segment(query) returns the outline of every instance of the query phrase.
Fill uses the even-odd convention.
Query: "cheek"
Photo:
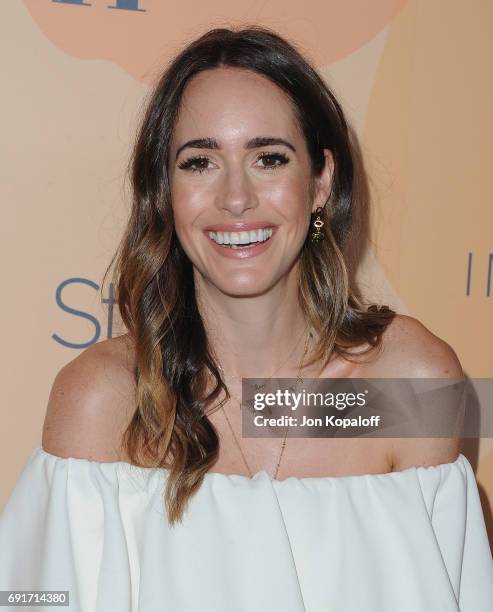
[[[285,177],[287,178],[264,193],[266,197],[286,221],[299,221],[303,222],[309,215],[310,208],[309,187],[308,183],[299,177]]]
[[[171,198],[176,227],[182,226],[185,228],[191,225],[194,221],[209,205],[210,198],[202,191],[193,186],[177,182],[171,186]]]

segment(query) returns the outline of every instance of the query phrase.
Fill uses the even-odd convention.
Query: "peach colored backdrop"
[[[359,137],[373,197],[369,240],[357,277],[370,298],[387,301],[400,312],[413,315],[455,348],[469,377],[493,377],[491,307],[492,296],[487,294],[488,259],[492,250],[493,210],[489,201],[492,88],[491,72],[493,4],[487,0],[465,3],[459,0],[308,0],[302,3],[276,0],[233,3],[226,0],[210,0],[205,3],[169,3],[158,0],[6,0],[0,3],[1,45],[0,63],[3,76],[1,157],[3,300],[3,440],[0,453],[1,466],[0,507],[4,504],[32,448],[39,445],[47,399],[56,371],[91,343],[121,332],[98,300],[97,288],[121,233],[130,202],[122,178],[141,104],[164,61],[181,46],[210,27],[256,23],[270,26],[299,45],[333,87]],[[476,469],[487,524],[493,542],[493,438],[469,440],[463,451]],[[471,256],[470,292],[466,291],[469,252]]]

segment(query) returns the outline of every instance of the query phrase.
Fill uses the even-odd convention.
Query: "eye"
[[[181,162],[177,165],[181,169],[190,170],[193,172],[197,172],[201,173],[210,169],[200,164],[206,164],[210,160],[204,156],[196,156],[187,159]],[[194,167],[195,164],[199,164],[199,167]]]
[[[289,162],[289,158],[285,154],[281,153],[273,152],[262,152],[258,157],[259,160],[266,160],[271,161],[273,160],[279,162],[274,165],[261,166],[267,170],[272,170],[276,169],[281,166],[286,164]]]

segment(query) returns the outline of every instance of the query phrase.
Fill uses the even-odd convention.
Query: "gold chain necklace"
[[[251,478],[253,475],[252,471],[248,463],[234,431],[230,421],[223,406],[224,400],[220,405],[229,427],[235,442],[239,450],[249,474]],[[297,379],[295,384],[295,388],[290,387],[293,392],[300,382],[302,383],[301,372],[308,345],[308,341],[310,336],[309,331],[309,326],[307,326],[307,330],[304,349],[298,368],[297,375]],[[287,425],[276,469],[273,478],[276,479],[279,469],[286,444],[286,440],[289,427]],[[256,386],[257,389],[263,388],[267,383],[263,383],[265,384]],[[240,403],[240,410],[241,408],[241,400]]]
[[[293,349],[284,362],[277,367],[271,374],[269,378],[272,378],[274,374],[275,374],[287,363],[291,356],[295,351],[298,346],[301,339],[303,338],[304,334],[302,334],[296,343]],[[236,400],[239,404],[239,409],[242,410],[242,403],[235,395],[230,393],[231,397]],[[254,384],[256,391],[260,391],[264,387],[266,386],[266,382],[265,384],[261,385]],[[225,373],[223,368],[218,365],[218,367],[224,375]],[[221,402],[221,406],[227,401],[226,398]],[[231,378],[239,379],[237,376],[231,375]]]

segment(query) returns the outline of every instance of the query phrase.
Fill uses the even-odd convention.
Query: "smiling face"
[[[168,171],[176,233],[184,250],[194,265],[194,273],[227,295],[244,296],[264,293],[293,271],[310,224],[310,213],[324,204],[328,195],[333,165],[331,155],[326,150],[327,170],[313,183],[315,198],[310,200],[311,170],[306,144],[289,99],[285,93],[263,76],[251,71],[225,67],[204,71],[193,77],[186,86],[170,146]],[[245,241],[258,242],[250,247],[238,247]]]

